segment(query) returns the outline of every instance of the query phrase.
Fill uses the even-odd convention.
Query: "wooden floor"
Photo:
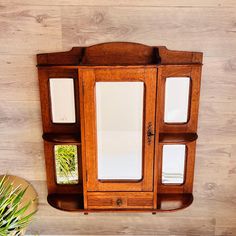
[[[56,235],[181,235],[191,236],[195,235],[218,236],[236,235],[236,0],[230,0],[157,0],[100,0],[60,0],[56,1],[48,0],[0,0],[0,174],[7,173],[21,176],[32,182],[40,195],[40,202],[39,211],[35,220],[28,230],[28,234],[39,235],[47,234]],[[150,45],[166,45],[169,49],[199,51],[204,52],[204,61],[200,110],[199,130],[194,191],[195,200],[190,208],[174,213],[163,213],[155,215],[147,214],[113,214],[109,213],[84,215],[75,213],[66,213],[51,208],[46,201],[45,171],[44,164],[39,98],[35,54],[42,53],[68,50],[73,46],[84,46],[109,41],[129,41],[138,42]]]

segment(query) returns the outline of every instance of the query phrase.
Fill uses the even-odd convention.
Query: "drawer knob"
[[[117,206],[121,206],[122,204],[122,199],[119,198],[119,200],[118,198],[116,202]]]

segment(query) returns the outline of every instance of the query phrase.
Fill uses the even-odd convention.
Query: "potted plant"
[[[13,236],[19,235],[23,235],[26,228],[31,221],[33,216],[36,212],[37,206],[37,195],[35,191],[31,185],[24,180],[18,177],[14,176],[8,176],[0,176],[0,236],[5,236],[9,235]]]

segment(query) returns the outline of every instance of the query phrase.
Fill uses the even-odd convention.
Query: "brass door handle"
[[[148,124],[147,136],[148,140],[148,144],[150,145],[152,140],[152,136],[155,136],[155,132],[154,134],[152,124],[150,121]]]

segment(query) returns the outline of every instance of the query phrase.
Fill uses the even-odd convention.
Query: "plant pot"
[[[21,205],[20,203],[19,207],[25,206],[29,201],[33,202],[31,204],[24,214],[22,214],[22,218],[23,217],[31,213],[36,211],[38,207],[38,195],[36,191],[32,185],[27,181],[24,179],[17,176],[9,175],[6,176],[6,177],[8,181],[6,181],[12,183],[14,188],[21,186],[21,190],[22,189],[28,188],[27,189],[23,197],[22,196]],[[24,229],[22,230],[20,235],[24,235],[26,230],[27,229]],[[12,231],[13,232],[9,235],[11,236],[14,236],[16,232]],[[4,176],[5,175],[0,175],[0,181]]]

